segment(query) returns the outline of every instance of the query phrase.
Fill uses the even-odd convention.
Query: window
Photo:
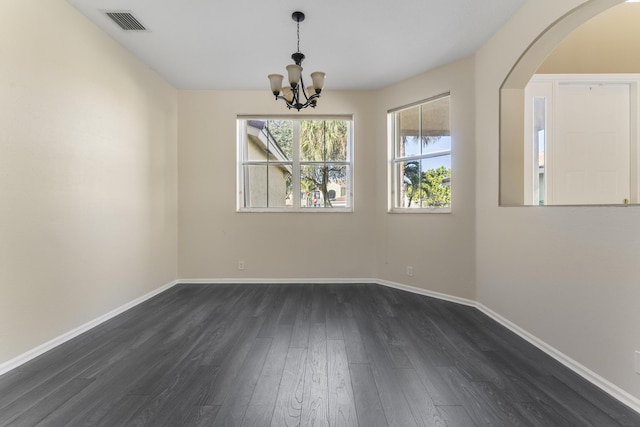
[[[390,139],[390,165],[391,171],[390,190],[390,210],[404,212],[414,211],[427,212],[450,212],[451,202],[451,144],[449,115],[450,95],[447,93],[408,107],[389,111]]]
[[[239,170],[238,179],[239,197],[238,206],[239,211],[352,211],[352,117],[315,117],[313,118],[272,118],[256,117],[238,119]]]

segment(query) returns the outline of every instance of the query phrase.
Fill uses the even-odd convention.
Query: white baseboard
[[[485,314],[533,345],[558,361],[607,393],[616,399],[628,406],[636,412],[640,413],[640,400],[581,364],[507,319],[480,303],[476,303],[476,307]]]
[[[476,307],[476,302],[471,300],[412,286],[380,279],[364,278],[352,278],[348,279],[342,278],[322,278],[306,279],[299,278],[263,279],[240,279],[236,278],[212,279],[198,278],[200,279],[179,279],[178,284],[283,284],[364,284],[368,283],[381,285],[418,294],[469,306]]]
[[[278,279],[254,278],[231,278],[213,279],[196,278],[192,279],[180,279],[176,282],[180,284],[243,284],[352,284],[373,283],[377,283],[376,279],[364,278],[339,279],[335,278],[317,278],[313,279],[305,278],[282,278]]]
[[[597,374],[548,344],[482,304],[472,300],[441,293],[385,280],[366,278],[339,279],[335,278],[315,279],[295,279],[291,278],[279,279],[238,279],[234,278],[216,279],[179,279],[165,285],[110,312],[74,329],[19,356],[0,365],[0,375],[14,369],[30,360],[110,319],[123,312],[178,284],[317,284],[349,284],[372,283],[442,300],[477,308],[485,314],[544,352],[635,411],[640,413],[640,400]]]
[[[111,311],[76,328],[32,349],[4,363],[0,364],[0,375],[16,368],[48,351],[97,326],[106,321],[163,292],[176,285],[179,281],[173,281]]]
[[[475,301],[442,293],[428,290],[412,286],[389,281],[377,279],[374,279],[373,283],[417,294],[464,305],[476,307],[477,303]]]

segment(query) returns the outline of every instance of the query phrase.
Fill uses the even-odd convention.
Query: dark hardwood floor
[[[476,309],[371,284],[354,285],[179,285],[0,377],[0,426],[322,426],[401,427],[424,426],[640,426],[640,416],[480,312]]]

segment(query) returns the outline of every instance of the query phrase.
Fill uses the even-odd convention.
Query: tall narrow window
[[[533,203],[536,205],[544,205],[546,197],[545,160],[546,126],[546,119],[547,115],[546,108],[546,98],[542,97],[534,97],[533,102],[533,168],[534,175],[533,180]]]
[[[450,95],[447,93],[418,104],[389,112],[389,120],[392,140],[390,146],[391,174],[391,201],[390,206],[392,211],[450,212],[451,203],[451,142],[449,118]]]
[[[239,195],[238,210],[299,211],[323,210],[340,211],[352,211],[352,184],[352,118],[338,117],[294,119],[288,118],[257,118],[238,119],[239,163]]]

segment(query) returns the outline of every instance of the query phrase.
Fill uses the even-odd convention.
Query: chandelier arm
[[[302,75],[301,74],[300,81],[300,87],[303,95],[305,99],[305,102],[308,102],[309,98],[309,97],[306,92],[305,86],[304,84]]]
[[[299,92],[300,82],[293,91],[293,98],[291,103],[294,105],[298,105],[299,103]]]
[[[277,97],[276,95],[276,100],[280,99],[284,101],[287,106],[287,108],[292,109],[290,108],[295,108],[295,105],[289,102],[284,96],[280,95],[278,95]]]
[[[280,99],[284,101],[288,109],[292,109],[293,108],[299,111],[304,108],[310,107],[315,108],[317,103],[316,99],[321,96],[314,94],[303,104],[293,100],[290,102],[283,96],[280,95],[276,96],[276,100]]]

